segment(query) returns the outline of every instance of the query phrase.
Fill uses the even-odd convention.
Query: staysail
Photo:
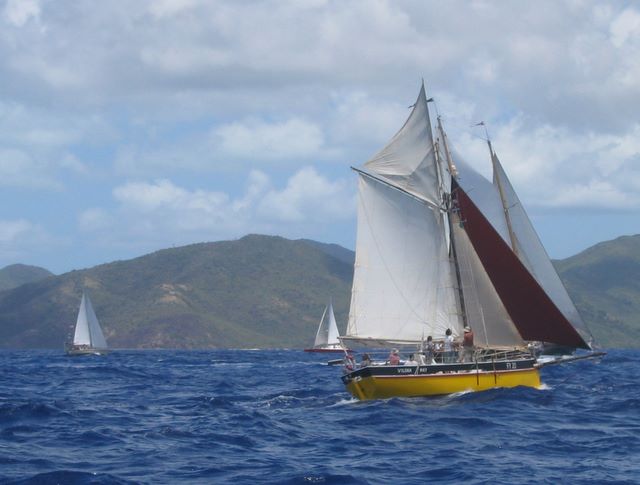
[[[518,283],[523,290],[532,284],[539,289],[529,289],[530,299],[523,295],[519,311],[530,316],[544,308],[548,311],[537,314],[541,321],[537,323],[520,323],[520,332],[526,340],[537,340],[584,348],[589,348],[590,333],[580,316],[555,270],[505,172],[496,155],[490,146],[493,170],[493,183],[486,179],[457,155],[455,161],[460,174],[456,180],[464,194],[463,198],[468,198],[476,209],[507,246],[506,250],[519,261],[517,265],[514,261],[498,270],[488,260],[484,260],[485,268],[497,278],[503,277],[502,271],[514,279],[511,284],[515,284],[516,274],[524,279]],[[510,284],[502,285],[507,292],[503,297],[508,302],[513,301],[513,289]],[[500,253],[502,244],[497,244],[487,250],[487,255]],[[474,244],[486,244],[489,238],[485,230]],[[533,295],[546,300],[542,307]],[[480,224],[476,221],[471,221],[475,228]],[[519,321],[512,315],[516,323]],[[559,327],[552,330],[552,326]]]
[[[73,342],[74,345],[85,345],[93,348],[102,349],[106,349],[107,345],[106,341],[93,308],[90,299],[84,292],[83,294],[76,324]]]

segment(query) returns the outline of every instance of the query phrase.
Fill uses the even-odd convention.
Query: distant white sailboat
[[[65,350],[68,355],[104,355],[109,352],[106,340],[103,333],[96,315],[94,311],[89,297],[83,292],[81,303],[77,318],[73,341],[65,345]]]
[[[335,317],[331,300],[330,301],[323,313],[317,332],[313,348],[303,349],[307,352],[343,352],[346,350],[339,340],[339,334]]]

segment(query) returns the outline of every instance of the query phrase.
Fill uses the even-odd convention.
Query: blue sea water
[[[326,356],[291,350],[273,351],[223,350],[213,351],[116,351],[105,357],[67,357],[56,351],[0,351],[0,482],[16,484],[241,483],[329,484],[498,483],[640,483],[640,352],[613,350],[599,363],[584,361],[542,369],[544,389],[501,389],[443,397],[358,402],[350,398],[340,382],[341,368],[326,366]]]

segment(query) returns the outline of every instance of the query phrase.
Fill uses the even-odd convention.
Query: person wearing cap
[[[460,362],[469,362],[473,361],[474,349],[474,336],[473,332],[469,326],[465,326],[461,351]]]
[[[399,365],[400,363],[400,358],[398,349],[393,349],[389,355],[388,359],[388,363],[391,365]]]

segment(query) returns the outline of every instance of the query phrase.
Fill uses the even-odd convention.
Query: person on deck
[[[348,352],[346,352],[343,360],[344,364],[344,368],[345,372],[351,372],[355,369],[356,365],[355,358],[352,353]]]
[[[473,361],[474,353],[474,335],[472,329],[468,326],[464,327],[464,332],[462,345],[460,359],[461,362],[469,362]]]
[[[427,339],[424,350],[424,356],[425,364],[429,365],[434,363],[435,350],[436,348],[432,336],[428,336]]]
[[[445,333],[443,352],[444,363],[450,363],[455,362],[454,340],[451,329],[448,328]]]
[[[361,359],[360,367],[363,368],[371,365],[371,359],[368,353],[364,353]]]
[[[389,365],[399,365],[400,363],[400,358],[398,349],[393,349],[389,355],[388,360]]]

